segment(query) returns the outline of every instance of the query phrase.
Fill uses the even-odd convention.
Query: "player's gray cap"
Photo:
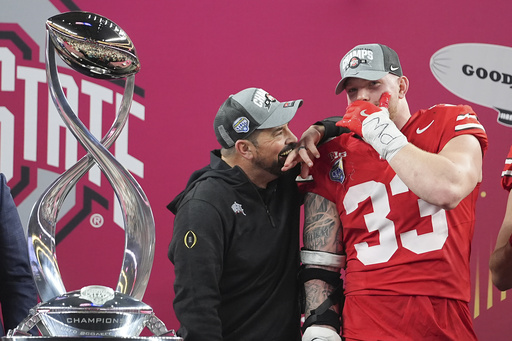
[[[352,77],[368,80],[377,80],[382,78],[389,73],[394,74],[400,77],[404,75],[396,52],[387,46],[380,44],[364,44],[355,47],[342,58],[340,65],[341,79],[337,85],[336,90],[336,94],[341,93],[344,89],[347,78]]]
[[[222,104],[214,120],[214,128],[217,139],[223,148],[228,148],[233,147],[238,139],[246,139],[253,132],[258,129],[264,129],[277,127],[288,123],[294,116],[297,110],[302,104],[303,100],[296,100],[281,103],[264,90],[259,88],[247,88],[234,95],[230,95],[228,99]]]

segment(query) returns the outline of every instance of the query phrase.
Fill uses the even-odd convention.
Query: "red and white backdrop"
[[[144,300],[171,329],[179,327],[172,308],[174,270],[167,258],[167,247],[171,238],[173,215],[164,208],[183,187],[192,171],[207,164],[209,150],[217,147],[212,125],[213,117],[227,96],[247,87],[263,87],[279,100],[304,99],[304,104],[290,126],[298,136],[311,123],[321,118],[342,113],[346,103],[344,96],[335,96],[334,89],[339,77],[339,62],[344,53],[357,44],[379,42],[394,48],[400,56],[403,68],[411,83],[408,100],[413,111],[440,103],[471,104],[489,134],[490,146],[485,161],[471,261],[472,312],[477,333],[481,340],[508,340],[512,329],[509,314],[512,309],[512,294],[500,292],[491,285],[487,263],[504,213],[506,194],[499,185],[504,160],[512,141],[510,123],[512,107],[512,45],[508,28],[512,4],[504,1],[432,1],[264,0],[256,1],[158,0],[150,1],[48,0],[3,0],[0,13],[0,171],[6,174],[22,219],[26,223],[32,205],[49,183],[84,155],[84,150],[66,130],[49,99],[44,69],[45,19],[62,12],[80,10],[97,13],[111,19],[126,31],[135,44],[142,66],[136,77],[136,91],[127,127],[111,150],[115,157],[132,172],[149,197],[156,223],[155,261]],[[105,177],[96,169],[88,173],[68,196],[57,227],[57,257],[66,289],[70,291],[91,284],[116,285],[124,246],[124,231],[115,211],[115,196]],[[104,135],[113,121],[123,88],[113,83],[88,78],[62,66],[61,75],[68,75],[66,92],[85,125],[99,138]]]

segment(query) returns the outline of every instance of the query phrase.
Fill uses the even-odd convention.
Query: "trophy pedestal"
[[[97,285],[93,285],[58,296],[46,302],[42,302],[30,310],[30,314],[14,329],[8,331],[7,336],[21,341],[20,337],[34,338],[28,334],[34,327],[38,328],[43,338],[54,338],[58,339],[92,337],[106,339],[132,339],[136,341],[148,339],[148,337],[138,337],[146,326],[153,335],[149,337],[152,341],[156,338],[164,340],[182,340],[182,338],[175,337],[174,330],[168,330],[163,322],[156,317],[151,307],[144,303],[128,295],[117,292],[110,288]]]

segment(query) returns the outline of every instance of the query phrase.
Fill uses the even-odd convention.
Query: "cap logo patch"
[[[252,100],[254,104],[262,108],[265,108],[270,111],[271,106],[272,102],[276,102],[276,99],[266,92],[260,89],[258,89],[254,94],[254,96]]]
[[[350,61],[350,62],[345,69],[345,71],[349,68],[353,69],[357,68],[360,64],[369,64],[367,59],[360,59],[357,57],[353,57]]]
[[[357,68],[361,64],[368,64],[372,61],[374,57],[373,55],[373,51],[369,49],[357,49],[359,50],[354,50],[350,52],[343,58],[342,62],[342,66],[343,70],[347,70],[349,68]]]
[[[250,126],[249,128],[250,122],[246,117],[241,117],[237,119],[234,121],[233,126],[234,131],[240,134],[249,132]]]
[[[285,108],[290,107],[294,107],[295,101],[289,101],[291,102],[287,102],[283,103],[283,107]]]

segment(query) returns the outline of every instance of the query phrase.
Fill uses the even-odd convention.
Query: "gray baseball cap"
[[[347,78],[352,77],[368,80],[377,80],[382,78],[389,73],[399,76],[403,76],[403,72],[396,52],[387,46],[380,44],[366,44],[356,46],[342,58],[340,65],[341,79],[336,87],[336,94],[340,94],[344,89]]]
[[[214,120],[214,128],[217,139],[223,148],[229,148],[234,146],[236,141],[240,139],[245,139],[257,129],[264,129],[277,127],[289,123],[294,116],[298,108],[302,105],[303,101],[299,100],[289,101],[281,103],[264,90],[259,88],[247,88],[229,97],[221,106]]]

